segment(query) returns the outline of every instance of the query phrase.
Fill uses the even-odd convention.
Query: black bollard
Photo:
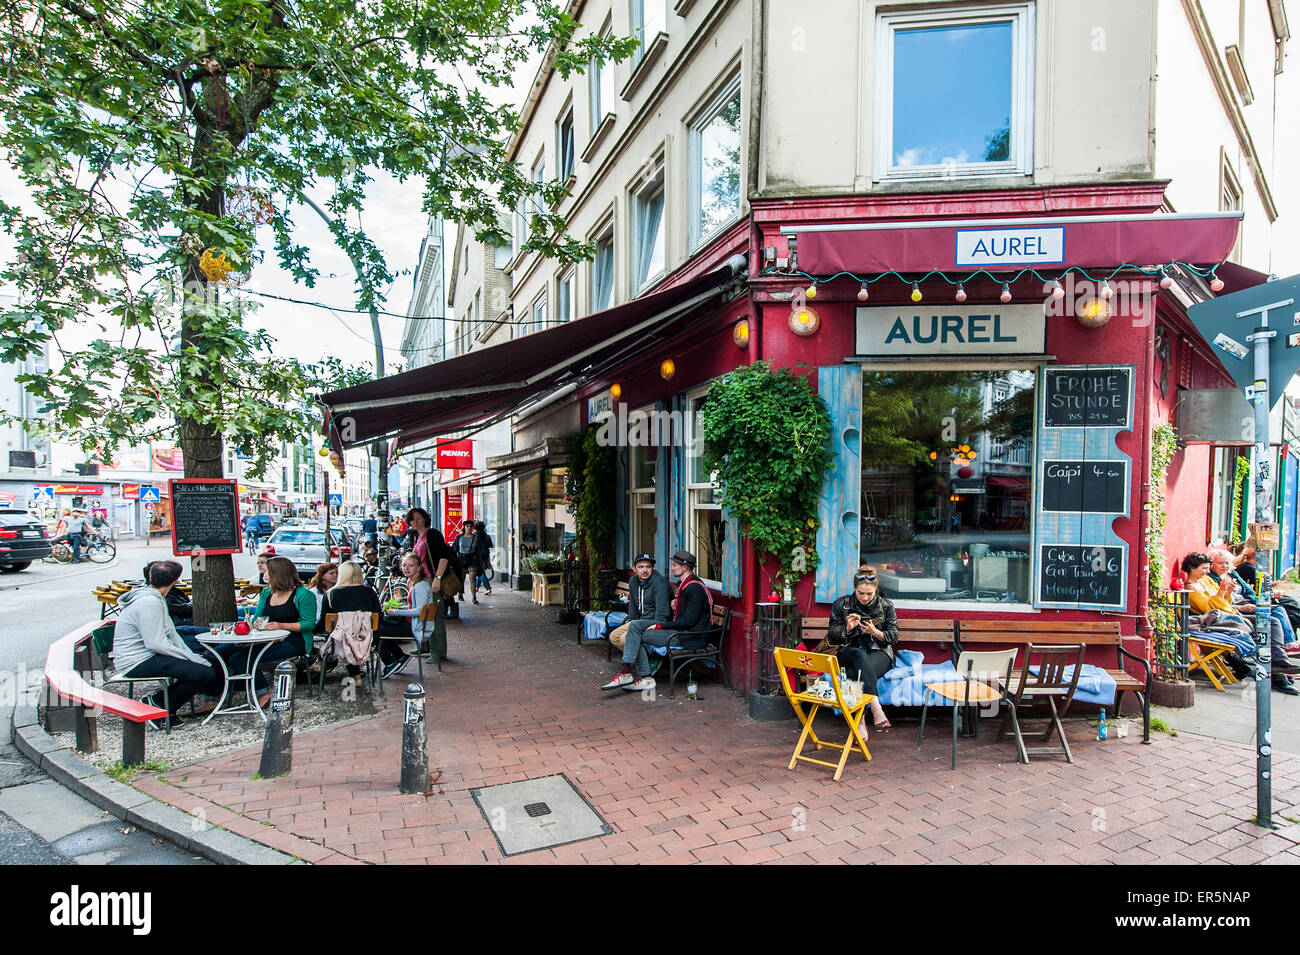
[[[423,794],[428,788],[428,769],[427,746],[424,719],[425,691],[419,683],[412,683],[407,686],[404,697],[403,728],[401,764],[400,791],[405,794]]]
[[[275,684],[270,705],[258,774],[265,779],[289,774],[291,769],[293,728],[293,698],[296,668],[291,661],[285,660],[278,665],[275,672]]]

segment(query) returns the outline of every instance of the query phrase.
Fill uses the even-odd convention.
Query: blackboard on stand
[[[178,556],[191,556],[199,554],[232,554],[242,552],[242,540],[238,510],[238,487],[236,481],[224,479],[173,479],[168,482],[172,514],[172,535],[173,553]]]

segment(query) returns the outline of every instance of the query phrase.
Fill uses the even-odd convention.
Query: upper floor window
[[[547,301],[544,293],[532,304],[532,318],[530,326],[527,330],[529,332],[539,331],[545,328],[547,323]]]
[[[637,49],[633,55],[633,64],[639,62],[644,55],[647,48],[659,33],[666,32],[666,23],[665,0],[631,0],[631,23],[633,34],[639,42]]]
[[[590,302],[588,314],[603,311],[613,305],[614,265],[612,226],[609,231],[596,240],[596,253],[590,265]]]
[[[664,211],[664,172],[661,164],[639,187],[633,194],[633,248],[634,252],[633,275],[634,292],[638,294],[665,273],[665,245],[663,215]]]
[[[1032,3],[880,15],[877,28],[876,178],[949,178],[1032,173],[1033,71],[1034,24]]]
[[[721,228],[739,215],[741,190],[741,84],[737,75],[692,125],[690,135],[691,175],[691,244],[693,248],[712,236]]]
[[[573,296],[574,270],[570,268],[558,277],[556,283],[556,297],[555,320],[557,324],[567,322],[573,319]]]
[[[610,62],[598,63],[593,60],[588,71],[590,111],[590,133],[594,135],[605,115],[614,111],[613,67]],[[612,27],[608,22],[598,35],[603,40],[609,40],[612,35]]]
[[[566,182],[575,172],[575,160],[573,118],[573,109],[571,104],[566,110],[557,124],[556,131],[556,146],[557,178],[562,182]]]

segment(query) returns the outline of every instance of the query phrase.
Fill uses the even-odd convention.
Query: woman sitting
[[[356,626],[345,626],[343,619],[338,622],[332,641],[326,648],[326,653],[336,655],[346,666],[349,677],[357,677],[370,653],[372,636],[369,615],[382,613],[378,598],[373,589],[365,585],[361,564],[349,561],[337,569],[337,584],[325,596],[320,621],[315,632],[325,634],[325,619],[330,614],[344,615],[355,611],[365,615],[364,621],[355,621]]]
[[[862,565],[854,578],[854,592],[837,599],[832,605],[827,639],[832,646],[838,646],[838,659],[848,678],[862,681],[864,693],[876,696],[878,679],[894,665],[894,647],[898,641],[898,624],[893,603],[879,594],[876,569],[869,565]],[[877,698],[870,702],[874,728],[880,732],[892,727]]]
[[[310,638],[317,620],[317,600],[312,591],[302,585],[295,565],[288,558],[275,556],[268,559],[266,573],[268,585],[260,594],[255,612],[255,628],[264,631],[283,631],[285,636],[267,648],[261,658],[255,682],[259,706],[265,706],[271,695],[263,671],[284,660],[307,655]],[[260,649],[256,647],[237,647],[231,653],[227,663],[233,673],[247,672],[249,657]]]
[[[316,597],[317,601],[317,611],[316,632],[320,632],[320,624],[323,619],[323,609],[327,592],[337,584],[339,577],[339,565],[327,562],[319,564],[315,573],[307,585]]]
[[[418,619],[421,610],[435,600],[431,584],[425,577],[420,560],[413,554],[403,558],[401,569],[408,582],[409,590],[406,608],[390,608],[383,619],[377,632],[380,637],[414,639],[417,652],[421,652],[426,633],[426,624]],[[387,677],[401,669],[407,662],[410,655],[397,648],[395,639],[381,643],[380,655],[384,665],[383,676]]]

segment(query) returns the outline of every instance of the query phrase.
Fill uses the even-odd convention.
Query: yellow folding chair
[[[839,678],[840,665],[836,656],[778,647],[774,649],[775,660],[786,695],[803,729],[788,766],[792,771],[801,760],[835,769],[834,780],[839,781],[850,752],[857,746],[868,762],[872,758],[858,727],[861,716],[875,697],[866,693],[851,705],[845,700]],[[849,730],[849,737],[841,744],[819,738],[813,730],[813,720],[819,708],[839,710]],[[808,692],[797,692],[791,684],[789,671],[793,670],[828,675],[833,691],[833,699],[827,699]],[[819,751],[824,746],[842,752],[837,764],[802,755],[802,750],[810,739]]]
[[[1190,662],[1188,673],[1189,678],[1199,669],[1205,674],[1218,691],[1224,692],[1223,682],[1230,685],[1239,682],[1227,664],[1226,655],[1237,649],[1234,645],[1220,642],[1201,636],[1190,636],[1188,643]]]

